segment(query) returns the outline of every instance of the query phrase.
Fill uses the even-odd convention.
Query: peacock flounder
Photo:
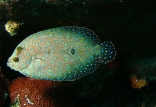
[[[58,27],[38,32],[31,35],[25,39],[17,46],[12,55],[8,60],[8,61],[7,65],[11,68],[29,77],[40,79],[59,81],[69,81],[76,80],[91,73],[97,69],[101,62],[102,63],[106,64],[106,63],[111,61],[115,58],[116,54],[116,52],[112,42],[108,41],[106,41],[102,43],[101,42],[98,38],[94,32],[87,28],[82,27],[70,26],[65,26],[63,27]]]

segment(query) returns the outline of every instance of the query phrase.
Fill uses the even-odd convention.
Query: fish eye
[[[75,49],[72,48],[71,50],[71,54],[74,55],[75,53]]]
[[[17,51],[21,51],[23,48],[19,46],[18,48],[17,46]]]
[[[14,57],[13,60],[14,62],[18,62],[19,60],[19,58],[18,57]]]

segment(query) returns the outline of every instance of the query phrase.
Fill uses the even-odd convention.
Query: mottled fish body
[[[7,65],[11,68],[29,77],[35,78],[38,79],[42,79],[58,81],[69,81],[76,80],[91,73],[97,69],[101,62],[106,63],[111,61],[115,58],[116,54],[115,49],[111,41],[106,41],[102,43],[101,42],[98,38],[94,32],[87,28],[82,27],[70,26],[66,26],[64,27],[58,27],[38,32],[31,35],[22,41],[15,49],[13,53],[9,59]]]

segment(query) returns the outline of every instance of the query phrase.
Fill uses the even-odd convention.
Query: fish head
[[[7,66],[11,67],[10,68],[15,70],[16,71],[20,71],[27,68],[31,63],[32,61],[32,56],[29,54],[25,54],[25,49],[24,49],[19,46],[17,46],[13,53],[9,58],[7,64]]]

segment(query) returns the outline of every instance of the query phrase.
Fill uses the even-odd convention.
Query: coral
[[[45,80],[38,80],[30,78],[24,77],[20,77],[14,80],[13,80],[9,90],[11,101],[13,106],[17,105],[15,106],[26,107],[33,107],[31,106],[38,107],[73,107],[73,105],[70,88],[69,88],[67,84],[61,82],[57,82]]]
[[[15,21],[9,20],[11,21],[9,21],[5,24],[5,28],[8,33],[12,36],[15,36],[13,35],[17,34],[18,30],[20,26],[20,23],[19,23]]]
[[[0,69],[0,107],[2,106],[4,102],[6,97],[7,97],[8,92],[9,82],[3,75],[1,70],[1,66]]]
[[[125,70],[129,72],[131,74],[136,76],[137,77],[145,77],[147,81],[148,80],[149,82],[153,81],[156,81],[156,72],[155,74],[156,66],[156,62],[155,64],[156,60],[156,57],[149,56],[151,57],[140,58],[136,59],[132,58],[130,59],[125,67]]]
[[[147,85],[147,82],[145,78],[138,78],[134,75],[131,75],[130,78],[131,84],[132,82],[132,87],[135,88],[139,89],[142,88]]]

